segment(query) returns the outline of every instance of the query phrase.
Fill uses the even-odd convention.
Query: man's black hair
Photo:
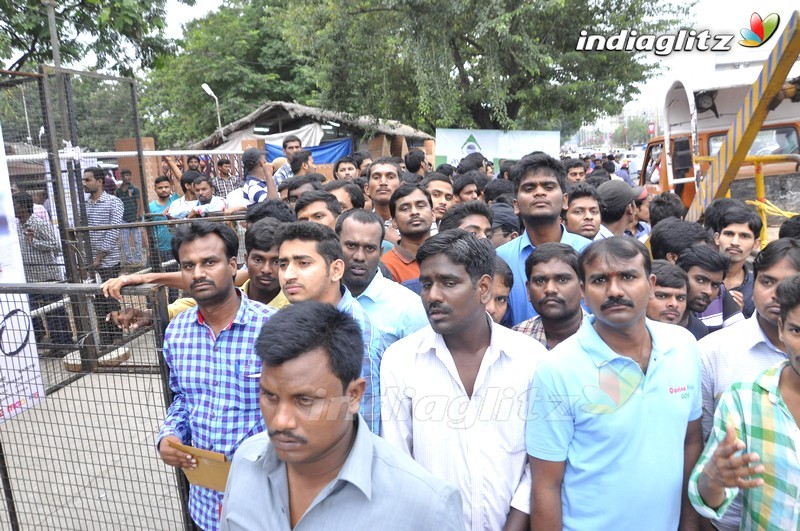
[[[688,287],[689,281],[687,273],[677,265],[673,264],[667,260],[660,259],[652,261],[652,272],[656,278],[655,284],[658,286],[675,289],[683,289],[688,291]]]
[[[216,165],[217,165],[218,168],[221,165],[230,165],[231,163],[231,161],[227,158],[222,158],[218,160]]]
[[[29,193],[24,191],[12,193],[12,198],[13,204],[19,208],[29,216],[33,215],[34,203],[32,197]]]
[[[284,224],[279,228],[275,235],[276,243],[279,247],[285,242],[295,240],[310,242],[316,242],[316,251],[321,255],[328,266],[335,260],[343,260],[343,253],[338,238],[333,230],[326,226],[316,223],[305,221],[298,221],[292,223]]]
[[[513,196],[515,192],[514,184],[509,181],[504,179],[495,179],[490,181],[489,181],[483,189],[483,199],[488,203],[495,201],[497,197],[505,194]]]
[[[713,232],[720,232],[720,228],[719,224],[721,217],[728,209],[736,207],[743,208],[747,208],[745,204],[740,200],[733,198],[728,198],[724,197],[713,200],[706,208],[703,215],[703,224],[706,229],[709,229]]]
[[[300,143],[301,147],[302,146],[302,142],[300,138],[295,135],[288,135],[283,139],[282,143],[282,147],[285,151],[285,149],[289,143],[294,142]]]
[[[287,186],[287,194],[291,194],[291,192],[305,185],[310,184],[314,190],[322,190],[322,184],[312,174],[294,177],[283,181],[288,183]]]
[[[318,349],[324,351],[328,359],[329,370],[341,381],[343,390],[346,390],[350,383],[360,377],[364,345],[360,326],[350,315],[331,305],[313,301],[302,301],[288,306],[274,315],[263,325],[255,344],[256,353],[262,360],[265,371],[277,367],[302,355]],[[298,333],[298,331],[307,331],[310,333]]]
[[[579,167],[585,170],[585,165],[583,161],[579,159],[569,158],[562,162],[566,172],[575,167]]]
[[[407,171],[401,171],[399,177],[401,182],[405,184],[418,184],[422,181],[423,177],[419,174]]]
[[[425,162],[426,155],[422,150],[418,149],[412,149],[405,154],[404,160],[406,167],[407,171],[412,173],[416,173],[422,166]]]
[[[211,181],[211,180],[208,176],[201,174],[200,176],[194,179],[193,184],[194,185],[195,185],[202,182],[206,182],[213,191],[215,188]]]
[[[85,174],[90,172],[95,180],[105,180],[106,174],[105,170],[101,168],[97,167],[90,167],[83,170],[84,175]]]
[[[747,224],[749,229],[753,234],[755,239],[759,238],[763,225],[763,223],[759,215],[745,207],[733,207],[725,210],[718,219],[719,234],[728,226],[732,224]]]
[[[349,196],[353,209],[363,208],[365,203],[363,192],[363,188],[359,188],[355,181],[345,180],[333,180],[323,185],[323,190],[327,192],[332,192],[338,189],[345,189]]]
[[[357,168],[355,161],[352,156],[345,156],[340,158],[335,162],[333,170],[334,178],[338,179],[337,175],[340,165],[344,163],[348,163],[352,164]]]
[[[375,160],[368,166],[367,171],[367,178],[371,177],[372,172],[375,167],[379,165],[390,165],[394,167],[395,172],[399,177],[402,170],[399,164],[392,159],[392,157],[382,157]]]
[[[472,234],[460,229],[451,229],[439,233],[427,239],[418,249],[416,255],[417,262],[421,267],[425,260],[431,257],[444,254],[451,262],[464,266],[473,284],[477,284],[480,278],[485,275],[494,276],[495,270],[495,264],[494,260],[495,252],[488,239],[478,239]]]
[[[302,194],[297,200],[295,204],[295,214],[298,215],[301,210],[312,203],[320,201],[324,202],[327,208],[335,218],[341,214],[341,208],[338,199],[331,193],[321,190],[314,190]]]
[[[497,179],[510,180],[510,173],[511,169],[517,161],[509,160],[505,160],[500,163],[499,171],[497,173]]]
[[[512,288],[514,283],[514,278],[513,273],[506,261],[498,255],[495,255],[495,272],[494,277],[500,277],[503,284],[506,288]]]
[[[795,275],[778,283],[777,292],[777,299],[780,306],[780,316],[782,324],[786,324],[788,313],[800,306],[800,275]]]
[[[599,207],[599,200],[597,194],[596,188],[587,182],[578,182],[570,185],[568,189],[568,206],[575,200],[582,198],[589,197],[597,201]]]
[[[489,176],[483,171],[475,170],[475,173],[470,172],[470,173],[475,181],[478,194],[482,194],[485,187],[487,183],[491,180]]]
[[[442,231],[459,228],[460,223],[467,217],[473,215],[477,215],[485,217],[488,220],[490,227],[493,221],[493,211],[487,204],[479,200],[470,201],[458,203],[447,210],[439,223],[438,230]]]
[[[293,173],[298,173],[301,169],[303,164],[308,162],[312,156],[312,152],[308,150],[302,150],[302,149],[293,153],[289,162],[291,169]]]
[[[185,193],[188,186],[192,186],[196,180],[204,175],[194,170],[190,170],[183,173],[180,179],[180,184],[183,192]]]
[[[123,175],[132,175],[132,173],[130,169],[122,169],[120,173],[121,177]]]
[[[453,189],[455,195],[459,195],[467,186],[471,185],[475,185],[477,189],[477,184],[473,175],[470,171],[469,173],[456,175],[453,179]]]
[[[669,252],[679,256],[688,248],[699,243],[710,244],[708,231],[697,223],[685,221],[674,218],[667,218],[662,221],[652,230],[649,240],[651,251],[654,259],[666,259]]]
[[[538,245],[525,261],[524,265],[526,278],[529,282],[532,269],[537,265],[543,263],[548,263],[553,260],[562,262],[570,266],[574,271],[576,275],[579,279],[579,253],[566,244],[555,242],[550,242]]]
[[[616,167],[614,163],[613,162],[609,160],[609,161],[602,164],[602,166],[603,170],[607,172],[609,175],[613,175],[616,171]]]
[[[296,221],[296,216],[289,206],[284,202],[278,199],[267,199],[267,200],[249,205],[246,212],[246,222],[249,224],[254,223],[264,218],[269,217],[285,223]]]
[[[437,181],[445,182],[451,185],[452,188],[453,183],[450,177],[437,171],[429,173],[419,184],[422,186],[427,188],[427,185],[432,182]]]
[[[200,160],[198,155],[188,155],[186,161],[187,159],[187,164],[192,160],[197,160],[199,164]]]
[[[483,169],[485,158],[480,152],[472,152],[460,161],[456,170],[457,173],[462,175],[470,171]]]
[[[432,200],[429,192],[426,189],[419,185],[415,185],[403,184],[393,192],[389,202],[390,215],[394,219],[396,212],[396,205],[399,200],[413,193],[418,190],[421,191],[426,198],[432,210],[433,207]]]
[[[373,212],[365,210],[362,208],[354,208],[343,213],[336,221],[335,229],[336,235],[340,237],[344,222],[349,218],[362,224],[375,224],[379,226],[381,230],[380,235],[381,233],[380,241],[383,241],[385,234],[384,220],[380,216]]]
[[[276,244],[275,236],[276,232],[281,225],[279,221],[273,218],[264,218],[248,226],[245,236],[245,247],[247,254],[254,250],[265,252],[270,251]]]
[[[730,265],[730,258],[709,245],[701,245],[703,244],[690,247],[681,252],[676,264],[682,269],[687,272],[693,267],[698,267],[706,271],[715,273],[722,272],[724,278]]]
[[[566,173],[560,162],[547,154],[540,152],[537,152],[523,156],[513,167],[510,172],[510,179],[514,184],[517,194],[523,179],[529,174],[534,174],[542,172],[556,178],[562,193],[567,193],[567,188]]]
[[[456,171],[456,167],[450,164],[445,163],[438,166],[435,170],[436,172],[444,175],[448,177],[452,178]]]
[[[654,228],[660,222],[669,218],[675,218],[679,220],[683,220],[687,211],[680,198],[677,194],[670,192],[664,192],[654,196],[649,206],[650,220],[651,227]]]
[[[757,278],[759,273],[769,268],[784,259],[788,259],[794,269],[800,272],[800,240],[792,238],[781,238],[771,242],[760,251],[754,260],[753,265],[753,269],[754,277]]]
[[[800,238],[800,215],[796,215],[784,221],[780,227],[779,232],[779,238]]]
[[[203,221],[194,221],[190,223],[178,225],[175,229],[171,245],[173,255],[177,262],[180,263],[179,252],[180,247],[185,243],[193,241],[211,234],[215,234],[222,239],[225,245],[227,259],[235,258],[238,254],[239,246],[239,240],[236,232],[225,224],[217,222]]]
[[[171,184],[172,182],[170,178],[168,176],[164,175],[160,175],[155,178],[154,182],[154,186],[159,184],[162,182],[167,182]]]
[[[358,151],[353,153],[349,156],[354,160],[357,171],[364,160],[372,159],[372,154],[368,151]]]
[[[606,182],[611,180],[610,174],[601,169],[600,170],[596,170],[586,176],[585,181],[588,184],[596,188]]]
[[[580,280],[585,283],[587,270],[586,269],[587,264],[592,263],[599,259],[615,261],[620,260],[632,260],[639,256],[643,256],[645,275],[649,277],[652,270],[652,263],[650,254],[645,246],[638,239],[630,237],[613,237],[595,241],[584,249],[579,258],[578,268]]]

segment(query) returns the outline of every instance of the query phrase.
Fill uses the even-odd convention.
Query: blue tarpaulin
[[[344,139],[327,142],[321,145],[312,147],[304,147],[304,149],[311,151],[315,164],[330,164],[334,163],[340,158],[348,155],[352,153],[352,141],[349,137]],[[279,157],[284,157],[282,146],[266,144],[267,154],[267,160],[270,162]]]

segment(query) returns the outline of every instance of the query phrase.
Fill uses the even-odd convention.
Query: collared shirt
[[[592,241],[598,241],[609,238],[616,236],[603,224],[601,224],[598,232]]]
[[[55,254],[61,246],[49,223],[32,214],[25,223],[18,221],[17,226],[26,282],[38,282],[59,281],[63,280],[63,275]],[[32,234],[31,241],[27,238],[26,233]]]
[[[195,299],[188,297],[184,297],[176,300],[168,305],[168,317],[170,321],[182,312],[197,305]],[[279,310],[289,305],[290,304],[282,290],[266,305],[275,310]],[[249,291],[249,287],[250,279],[244,282],[240,288],[244,295],[250,298]]]
[[[765,485],[740,492],[746,502],[747,509],[741,517],[740,530],[758,529],[785,530],[800,529],[800,456],[797,445],[800,440],[800,429],[780,393],[779,384],[781,371],[789,365],[787,361],[762,373],[754,380],[735,383],[724,394],[714,416],[713,432],[690,478],[689,487],[689,497],[694,507],[703,516],[717,520],[726,513],[739,492],[738,488],[725,489],[724,503],[716,510],[709,508],[703,501],[698,488],[698,481],[703,469],[726,434],[727,423],[735,425],[738,438],[745,443],[745,453],[756,452],[762,459],[757,463],[765,467],[765,472],[760,475]]]
[[[239,178],[231,174],[227,179],[220,176],[215,176],[211,178],[211,182],[214,188],[214,195],[219,197],[226,198],[228,194],[237,189],[242,187],[243,183]]]
[[[381,262],[385,265],[392,275],[396,282],[401,283],[418,278],[420,274],[419,266],[415,258],[408,259],[401,253],[397,247],[394,247],[381,256]]]
[[[282,182],[290,178],[295,177],[291,169],[291,165],[288,161],[274,173],[273,178],[275,182],[276,188]]]
[[[224,198],[214,195],[208,203],[202,205],[198,200],[192,210],[198,213],[203,217],[204,217],[210,214],[216,214],[224,212],[227,206]]]
[[[212,330],[205,323],[197,307],[191,308],[176,316],[165,332],[163,355],[170,370],[169,385],[175,395],[157,439],[157,445],[166,435],[175,435],[185,443],[199,448],[224,453],[229,460],[243,441],[265,429],[259,406],[259,379],[249,377],[261,371],[261,359],[255,354],[254,345],[262,326],[276,311],[241,295],[240,306],[232,322],[215,337]],[[193,520],[206,531],[217,529],[222,493],[194,485],[190,486],[189,511]]]
[[[377,273],[368,286],[356,299],[361,305],[384,336],[388,347],[396,341],[413,333],[428,325],[428,319],[420,297],[408,288],[385,278],[379,269]]]
[[[286,464],[277,457],[266,432],[255,436],[243,444],[234,457],[224,499],[221,530],[226,531],[302,531],[306,530],[349,531],[354,529],[392,531],[420,531],[425,530],[464,531],[460,519],[462,509],[459,491],[429,473],[401,452],[370,432],[364,420],[359,415],[355,440],[339,473],[317,496],[302,516],[295,527],[291,527],[289,492]]]
[[[362,361],[362,376],[366,381],[366,388],[362,401],[360,411],[371,431],[376,434],[380,433],[381,420],[380,371],[381,362],[386,346],[385,340],[379,329],[374,325],[367,313],[346,287],[342,284],[341,289],[342,296],[336,308],[352,316],[360,326],[365,349]]]
[[[127,223],[134,222],[137,220],[138,208],[138,203],[140,196],[139,189],[132,185],[130,183],[125,190],[121,185],[115,192],[115,195],[122,201],[124,208],[123,221]]]
[[[86,204],[87,225],[118,225],[122,223],[124,206],[120,199],[103,191],[98,200],[93,202],[87,195]],[[120,263],[119,229],[89,231],[89,235],[93,257],[105,250],[106,254],[100,264],[100,268],[110,268]]]
[[[718,297],[712,300],[706,309],[700,313],[696,313],[697,317],[707,326],[710,333],[725,327],[728,327],[740,321],[745,319],[744,315],[738,305],[727,291],[723,283],[720,287],[720,291]]]
[[[167,211],[168,216],[174,219],[185,219],[197,203],[197,200],[187,200],[184,195],[173,201],[170,205]]]
[[[747,319],[752,316],[755,310],[753,298],[754,276],[747,265],[746,263],[743,267],[744,273],[744,278],[742,284],[733,288],[726,288],[730,291],[736,291],[742,294],[744,304],[742,310],[742,312]]]
[[[758,312],[751,317],[708,335],[698,343],[701,358],[703,409],[702,423],[704,439],[708,440],[712,431],[715,411],[723,394],[733,383],[743,381],[753,381],[759,373],[787,359],[787,356],[769,341],[758,322]],[[742,499],[738,497],[716,525],[720,530],[729,531],[739,529],[742,512]]]
[[[593,325],[596,319],[591,316],[575,334],[557,346],[539,365],[531,392],[531,408],[526,430],[527,454],[542,460],[565,463],[561,493],[563,530],[639,529],[673,531],[678,528],[683,487],[684,445],[688,423],[701,417],[700,369],[696,342],[689,332],[679,326],[645,320],[653,345],[645,374],[632,358],[618,355],[598,335]]]
[[[497,255],[507,262],[514,275],[514,282],[509,295],[509,306],[511,306],[514,325],[537,315],[528,299],[526,287],[527,280],[524,265],[525,261],[534,249],[528,234],[525,231],[522,235],[504,244],[496,249]],[[560,242],[568,245],[580,253],[585,247],[592,243],[589,239],[567,232],[562,225],[562,233]]]
[[[529,514],[530,496],[530,476],[524,440],[528,396],[538,361],[548,354],[541,345],[529,337],[493,323],[487,314],[491,329],[491,342],[482,359],[471,397],[467,394],[452,356],[443,337],[428,326],[388,347],[381,366],[382,414],[382,434],[385,439],[413,457],[417,462],[437,476],[460,488],[464,509],[464,522],[470,531],[503,529],[510,507]]]
[[[268,192],[267,183],[253,176],[250,175],[246,177],[243,187],[243,197],[248,205],[261,202],[266,201],[268,197]]]
[[[158,249],[162,251],[171,251],[172,234],[166,224],[154,227],[153,231]],[[150,201],[149,206],[149,212],[152,214],[163,214],[167,212],[172,203],[180,198],[178,194],[173,192],[164,205],[159,204],[157,200]],[[165,215],[154,215],[151,221],[162,221],[167,219]]]
[[[548,344],[544,325],[539,315],[516,325],[512,329],[529,336],[541,343],[546,349],[551,350]],[[588,315],[581,310],[581,314],[582,322],[588,318]]]

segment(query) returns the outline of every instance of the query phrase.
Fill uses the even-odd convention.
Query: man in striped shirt
[[[97,167],[85,169],[82,180],[84,189],[88,194],[86,206],[87,226],[120,225],[123,221],[124,205],[118,197],[106,193],[103,188],[105,177],[105,171]],[[90,230],[91,257],[90,268],[98,274],[103,282],[120,275],[120,263],[121,257],[120,248],[119,229]],[[95,303],[101,345],[111,345],[122,336],[120,330],[111,323],[106,321],[105,316],[110,312],[119,310],[119,305],[115,300],[107,298],[98,298]]]
[[[796,275],[778,285],[777,295],[780,311],[778,330],[789,359],[763,372],[753,380],[735,383],[724,394],[714,416],[713,432],[690,478],[689,495],[695,508],[703,515],[717,520],[726,515],[740,491],[745,501],[741,519],[736,519],[740,529],[795,529],[800,521],[800,455],[798,448],[800,433],[800,277]]]
[[[267,163],[265,154],[262,151],[255,148],[248,148],[243,154],[242,158],[243,170],[246,176],[244,187],[243,196],[248,205],[264,201],[269,198],[278,199],[279,195],[271,174],[271,165]]]

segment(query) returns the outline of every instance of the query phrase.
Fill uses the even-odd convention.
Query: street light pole
[[[217,117],[218,119],[218,126],[220,133],[221,138],[224,140],[224,136],[222,130],[221,120],[220,113],[219,102],[217,97],[213,91],[207,83],[203,83],[201,86],[204,91],[215,100]]]

